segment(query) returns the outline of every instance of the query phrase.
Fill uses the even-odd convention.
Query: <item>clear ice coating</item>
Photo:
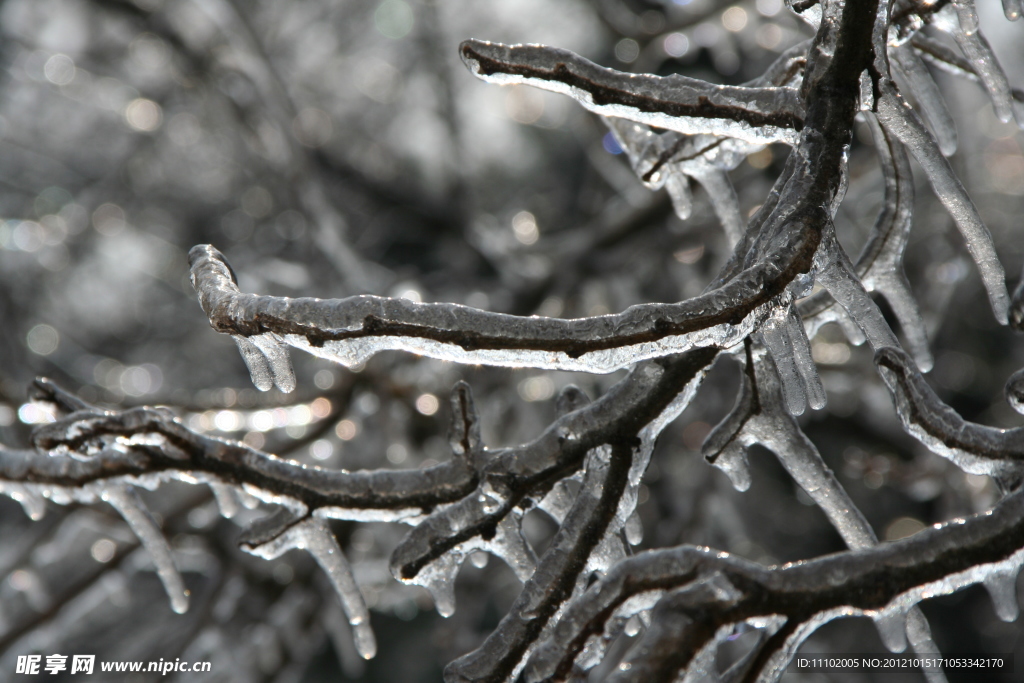
[[[898,609],[884,610],[872,616],[874,622],[883,643],[890,652],[900,653],[905,651],[907,644],[906,630],[907,626],[907,613]]]
[[[922,114],[935,137],[943,155],[950,156],[956,151],[958,141],[955,123],[936,84],[920,57],[908,43],[889,50],[893,60],[891,63],[898,67],[898,72],[906,82],[918,103]]]
[[[460,53],[469,70],[485,81],[502,85],[524,84],[570,96],[587,109],[601,115],[618,117],[688,135],[699,134],[725,136],[760,144],[775,142],[796,143],[803,114],[802,101],[795,88],[722,86],[678,75],[664,77],[642,74],[627,74],[601,67],[569,51],[538,45],[507,45],[471,40],[460,45]]]
[[[352,570],[333,533],[324,519],[309,517],[292,525],[274,538],[248,550],[253,554],[266,559],[274,559],[293,549],[305,550],[310,553],[326,574],[337,594],[352,630],[354,642],[358,653],[365,659],[373,658],[376,653],[376,641],[370,623],[369,613],[362,595],[355,581]]]
[[[184,582],[175,565],[171,549],[161,530],[153,519],[132,487],[122,484],[108,483],[101,488],[100,497],[114,507],[133,531],[148,553],[169,598],[172,609],[179,614],[187,612],[189,601],[189,592],[185,587]]]
[[[984,579],[983,583],[991,598],[997,615],[1003,622],[1013,622],[1018,618],[1020,610],[1017,595],[1017,580],[1018,570],[1010,569],[1011,570],[992,572]]]
[[[1015,21],[1021,18],[1022,14],[1024,14],[1024,3],[1020,0],[1002,0],[1002,4],[1005,16],[1008,20]]]
[[[239,509],[239,503],[235,487],[217,481],[211,480],[208,484],[215,499],[220,513],[224,518],[231,519],[236,515]]]
[[[911,108],[905,106],[899,94],[891,83],[882,78],[881,87],[882,94],[877,106],[878,122],[912,152],[928,178],[936,196],[950,214],[964,238],[969,252],[977,265],[997,321],[1003,324],[1008,322],[1009,295],[1006,289],[1005,272],[996,252],[989,232],[975,206],[931,135]]]
[[[39,521],[45,516],[46,510],[46,498],[31,487],[11,482],[0,482],[0,493],[5,494],[20,504],[26,515],[33,521]]]
[[[735,245],[742,236],[745,226],[738,199],[727,172],[736,168],[750,154],[762,150],[764,145],[755,145],[732,139],[709,136],[683,136],[673,132],[656,134],[647,126],[615,117],[604,117],[605,122],[626,154],[634,171],[647,187],[654,190],[666,187],[671,197],[676,214],[684,221],[690,216],[692,200],[687,177],[693,178],[704,188],[731,245]]]
[[[761,328],[761,335],[765,345],[771,353],[781,380],[784,400],[791,415],[801,415],[807,405],[816,410],[825,407],[827,398],[811,354],[810,345],[798,313],[790,304],[778,308]]]
[[[978,29],[978,20],[973,0],[959,0],[945,6],[937,12],[933,21],[934,25],[952,36],[975,72],[988,93],[997,117],[1002,122],[1009,122],[1013,116],[1012,92],[1006,75],[987,41]]]
[[[275,385],[282,391],[287,393],[295,390],[296,382],[290,360],[280,338],[272,332],[248,337],[233,336],[251,376],[254,385],[262,391],[268,391]]]
[[[881,376],[891,392],[897,411],[906,431],[935,453],[950,460],[965,472],[998,477],[1020,473],[1024,456],[1024,428],[1008,429],[997,429],[969,422],[940,400],[903,351],[887,347],[876,353],[875,361]]]

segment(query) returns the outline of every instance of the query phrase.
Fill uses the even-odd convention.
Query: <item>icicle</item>
[[[321,622],[330,637],[335,652],[344,674],[350,679],[358,679],[362,677],[366,667],[365,662],[354,646],[354,635],[346,615],[338,602],[328,600],[324,606],[321,615]]]
[[[791,305],[788,310],[788,315],[785,321],[785,331],[791,342],[795,362],[806,391],[808,406],[817,411],[826,405],[827,397],[811,353],[811,349],[800,318],[795,308]]]
[[[1017,597],[1017,571],[1012,570],[1006,571],[995,571],[986,576],[983,583],[991,598],[997,615],[1003,622],[1014,622],[1019,615],[1019,605]]]
[[[365,659],[373,658],[376,653],[376,642],[370,623],[369,613],[352,573],[351,567],[341,550],[333,534],[324,520],[312,518],[297,525],[288,533],[296,534],[297,547],[301,547],[310,552],[329,578],[339,597],[353,631],[355,645],[358,652]]]
[[[944,7],[933,15],[933,24],[953,37],[969,62],[990,96],[997,118],[1006,123],[1012,118],[1011,92],[1007,78],[985,38],[978,29],[978,20],[973,3],[966,0],[960,0]]]
[[[233,518],[238,512],[238,499],[235,492],[235,487],[215,480],[210,480],[208,484],[213,494],[222,517],[229,519]]]
[[[313,517],[294,523],[295,515],[282,507],[273,515],[251,529],[249,540],[243,539],[243,545],[251,554],[268,559],[274,559],[293,549],[307,550],[326,574],[337,594],[352,630],[356,649],[365,660],[376,656],[376,641],[370,625],[369,613],[362,595],[356,583],[350,566],[325,519]]]
[[[668,168],[666,175],[666,179],[665,186],[672,202],[675,213],[681,220],[685,221],[690,218],[692,211],[692,195],[686,175],[674,168]]]
[[[276,384],[280,390],[286,393],[294,390],[296,383],[290,360],[279,337],[272,333],[248,337],[232,336],[248,368],[254,385],[261,391],[268,391]]]
[[[804,388],[804,383],[800,374],[795,360],[792,342],[778,313],[776,313],[764,323],[761,329],[761,336],[772,357],[781,380],[782,392],[789,413],[793,415],[802,415],[807,405],[807,398]]]
[[[852,267],[846,254],[835,240],[834,233],[829,225],[815,258],[815,263],[817,270],[816,279],[847,312],[850,316],[862,329],[872,348],[898,347],[898,342],[878,308],[864,289],[860,281],[852,272]]]
[[[248,338],[250,342],[260,350],[266,359],[272,374],[274,384],[283,392],[288,393],[292,392],[296,386],[296,382],[290,359],[282,341],[276,334],[269,333]]]
[[[692,172],[691,175],[699,182],[706,192],[714,210],[722,225],[730,247],[734,247],[742,237],[745,227],[745,223],[740,208],[737,194],[727,173],[706,163],[702,170]]]
[[[907,627],[907,614],[897,609],[890,609],[878,613],[872,617],[883,644],[893,653],[901,653],[906,649],[907,643],[906,633]]]
[[[1021,18],[1022,14],[1024,14],[1024,3],[1020,0],[1002,0],[1002,3],[1004,14],[1008,20],[1015,21]]]
[[[915,606],[908,613],[906,630],[909,643],[915,654],[923,658],[941,656],[940,651],[932,638],[931,630],[927,620],[919,606]],[[928,683],[948,683],[941,667],[932,667],[922,666],[921,669]]]
[[[172,552],[162,532],[153,519],[133,488],[126,485],[108,484],[102,490],[100,497],[117,510],[135,534],[148,553],[169,597],[172,610],[179,614],[186,613],[189,603],[189,592],[185,587],[183,580],[174,564]]]
[[[932,369],[934,362],[930,349],[925,325],[918,305],[912,294],[908,283],[900,265],[900,271],[872,276],[870,290],[880,292],[889,304],[900,324],[903,334],[919,368],[925,373]]]
[[[21,505],[24,512],[32,521],[39,521],[45,516],[46,510],[46,498],[35,491],[34,487],[10,482],[0,482],[0,493],[6,494]]]
[[[627,542],[633,546],[637,546],[642,542],[643,536],[643,526],[638,511],[635,510],[628,518],[624,526],[624,530]]]
[[[504,517],[498,525],[496,535],[488,544],[488,551],[502,558],[523,582],[527,581],[536,569],[537,558],[534,552],[522,537],[520,525],[521,520],[513,513]]]
[[[232,336],[248,369],[254,386],[261,391],[269,391],[273,386],[273,378],[271,369],[267,360],[263,354],[248,338],[240,336]]]
[[[735,489],[740,492],[747,491],[752,483],[752,478],[746,448],[740,443],[734,440],[730,444],[713,456],[707,458],[708,462],[726,474]]]
[[[977,265],[997,321],[1006,325],[1008,317],[1009,296],[1006,290],[1005,274],[994,247],[991,236],[976,207],[931,136],[911,109],[905,107],[890,83],[883,83],[883,95],[878,104],[878,121],[912,152],[927,175],[936,195],[953,218],[965,240],[969,252]]]
[[[449,551],[420,570],[414,578],[408,581],[426,588],[432,597],[437,611],[441,616],[447,618],[453,615],[456,607],[454,590],[456,578],[463,558],[461,554]]]
[[[918,102],[921,112],[936,138],[941,152],[946,156],[951,156],[957,149],[957,133],[955,123],[946,106],[942,95],[923,62],[908,43],[889,51]]]

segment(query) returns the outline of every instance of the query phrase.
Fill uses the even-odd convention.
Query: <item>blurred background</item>
[[[679,220],[665,191],[651,192],[637,180],[603,122],[566,98],[522,87],[498,87],[476,80],[458,60],[457,45],[465,38],[552,44],[619,70],[690,76],[732,85],[756,77],[784,49],[812,34],[779,0],[748,2],[621,0],[306,0],[4,0],[0,16],[0,444],[22,448],[31,427],[52,417],[24,399],[32,377],[46,375],[88,401],[111,407],[166,403],[190,428],[329,468],[421,467],[448,458],[447,393],[459,378],[473,387],[489,447],[532,440],[554,418],[554,395],[571,382],[596,397],[621,377],[461,366],[388,352],[351,371],[296,354],[297,392],[256,392],[230,339],[211,330],[188,281],[187,251],[208,242],[225,252],[246,292],[330,298],[365,293],[456,303],[522,315],[578,317],[697,295],[728,257],[727,240],[698,184],[690,219]],[[174,616],[146,554],[112,508],[51,505],[42,521],[32,522],[6,497],[0,501],[0,672],[12,672],[18,654],[96,654],[98,660],[185,660],[213,662],[201,682],[440,681],[443,664],[478,645],[520,590],[512,571],[481,553],[459,574],[456,615],[442,620],[424,590],[398,585],[387,571],[388,553],[406,531],[400,525],[338,523],[335,528],[373,613],[380,655],[369,663],[358,659],[338,602],[312,560],[297,552],[268,563],[237,550],[239,529],[267,511],[257,508],[225,521],[205,487],[168,484],[144,495],[166,530],[193,596],[189,613]],[[688,543],[720,548],[770,565],[843,549],[839,537],[767,450],[753,453],[754,485],[741,495],[698,455],[703,438],[733,403],[738,382],[736,363],[721,358],[694,405],[664,433],[639,498],[647,548]],[[831,324],[812,341],[830,405],[801,418],[805,429],[883,539],[900,539],[934,522],[990,508],[997,494],[988,478],[963,474],[903,434],[867,349],[852,347]],[[1002,398],[1002,383],[1024,363],[1022,341],[995,324],[960,236],[925,182],[920,182],[906,269],[929,326],[937,362],[929,381],[965,418],[1004,428],[1021,424]],[[989,224],[1013,287],[1024,256],[1018,230],[1024,192],[1024,156],[1016,126],[999,123],[979,86],[935,73],[959,126],[960,148],[951,161]],[[982,588],[924,603],[940,648],[962,652],[1024,654],[1020,628],[998,621]],[[855,256],[882,203],[882,181],[867,128],[860,123],[852,152],[850,190],[837,218],[840,240]],[[731,174],[745,215],[758,209],[789,151],[774,145],[751,156]],[[981,23],[1015,86],[1024,85],[1024,27],[1005,21],[996,2],[983,2]],[[884,652],[868,619],[829,623],[803,647],[805,652]],[[523,524],[535,548],[543,551],[556,527],[538,511]],[[787,674],[790,681],[875,680],[861,675]],[[921,673],[907,672],[876,680],[921,681]]]

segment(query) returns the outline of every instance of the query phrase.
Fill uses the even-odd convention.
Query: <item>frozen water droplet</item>
[[[372,630],[368,624],[360,624],[353,627],[353,636],[357,651],[363,659],[371,659],[375,656],[377,649],[375,638]]]
[[[209,486],[213,494],[219,509],[220,513],[224,518],[231,519],[238,513],[238,499],[235,493],[234,487],[223,483],[210,480]]]
[[[878,615],[873,617],[874,622],[883,643],[890,652],[897,653],[903,652],[907,647],[906,626],[906,613],[896,610],[879,612]]]
[[[464,556],[454,551],[449,551],[420,570],[413,579],[406,581],[426,588],[433,598],[437,612],[443,617],[447,618],[453,615],[456,608],[454,588],[456,577]]]
[[[990,574],[984,581],[984,586],[988,591],[997,615],[1003,622],[1014,622],[1019,615],[1019,605],[1017,597],[1017,577],[1015,571],[998,571]]]
[[[179,573],[174,564],[172,552],[162,532],[134,490],[128,486],[118,485],[106,485],[100,496],[118,511],[146,549],[169,598],[172,610],[181,615],[188,610],[189,594]]]
[[[12,483],[4,483],[0,485],[0,492],[5,493],[20,504],[26,515],[33,521],[39,521],[45,516],[46,510],[46,498],[31,487],[27,485],[16,484]]]
[[[687,177],[681,172],[673,168],[668,174],[665,185],[671,199],[675,213],[680,219],[685,221],[689,219],[692,212],[692,196]]]
[[[726,474],[737,491],[747,491],[752,483],[752,478],[745,448],[740,443],[733,441],[714,457],[709,463]]]
[[[1007,401],[1012,408],[1019,413],[1024,414],[1024,368],[1011,375],[1005,386],[1004,392]]]
[[[632,637],[637,635],[640,631],[643,625],[639,615],[632,615],[627,621],[624,628],[625,635]]]
[[[488,554],[483,551],[476,551],[471,554],[469,559],[473,566],[477,568],[482,569],[487,566],[489,558]]]

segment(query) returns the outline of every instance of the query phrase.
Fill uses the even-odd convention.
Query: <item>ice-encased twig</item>
[[[636,174],[650,189],[657,189],[664,185],[669,189],[677,215],[684,220],[689,216],[689,196],[677,196],[684,175],[692,177],[703,186],[732,246],[738,242],[743,232],[744,223],[739,206],[738,198],[726,172],[735,168],[751,153],[758,151],[764,147],[732,139],[701,135],[685,136],[672,132],[656,134],[644,125],[613,117],[604,117],[605,122],[627,155]]]
[[[744,491],[749,485],[749,473],[745,471],[746,459],[745,449],[755,444],[760,444],[773,452],[793,479],[819,507],[850,549],[855,550],[877,545],[877,536],[815,447],[789,413],[781,409],[783,388],[778,375],[767,361],[765,352],[748,344],[739,396],[733,411],[709,433],[702,450],[707,460],[724,471]],[[898,651],[903,650],[909,632],[915,650],[920,654],[937,652],[926,620],[917,608],[911,608],[909,615],[901,615],[897,628],[891,625],[892,618],[888,616],[878,624],[882,637]],[[925,672],[934,683],[945,680],[941,673]],[[744,473],[737,478],[737,470]]]
[[[892,395],[897,411],[906,430],[935,453],[949,459],[966,472],[996,476],[1020,471],[1024,466],[1024,428],[998,429],[966,421],[954,410],[942,402],[917,370],[904,351],[893,348],[884,348],[875,353],[875,361],[881,375]]]
[[[884,296],[895,313],[911,350],[920,368],[925,371],[931,370],[933,362],[921,313],[907,283],[903,268],[903,257],[911,229],[914,198],[914,185],[909,160],[902,144],[880,126],[873,115],[866,113],[865,120],[871,129],[885,183],[884,203],[870,234],[857,259],[854,270],[867,291],[877,291]],[[808,336],[813,336],[824,322],[836,321],[840,324],[852,344],[858,345],[864,341],[863,333],[854,328],[849,315],[841,314],[835,305],[828,303],[826,293],[821,291],[800,302],[799,309],[807,325]]]
[[[703,346],[730,347],[750,333],[769,311],[768,303],[801,268],[810,269],[808,245],[816,243],[818,234],[801,220],[784,226],[758,260],[715,289],[678,304],[639,304],[620,313],[572,320],[497,314],[454,304],[416,303],[403,299],[361,296],[338,300],[296,299],[242,294],[238,289],[220,252],[208,245],[194,247],[190,253],[193,283],[214,330],[249,337],[271,333],[299,349],[351,366],[383,350],[401,349],[444,360],[516,367],[528,366],[605,373],[643,361]]]
[[[910,44],[921,57],[943,71],[974,82],[980,82],[974,67],[968,60],[940,42],[918,31],[910,38]]]
[[[815,256],[816,273],[815,278],[842,307],[846,310],[850,317],[860,328],[873,349],[888,347],[898,347],[898,341],[886,322],[880,310],[867,293],[862,282],[856,275],[847,255],[835,238],[833,225],[829,222],[822,237],[822,244]]]
[[[596,441],[597,447],[588,449],[583,483],[549,548],[541,558],[536,571],[528,581],[509,612],[480,648],[452,663],[446,670],[446,681],[502,681],[514,678],[537,639],[571,596],[585,587],[586,578],[592,570],[605,571],[626,552],[617,536],[636,505],[636,491],[657,437],[664,427],[682,411],[695,395],[711,358],[684,358],[675,359],[676,367],[654,368],[647,363],[633,371],[637,382],[666,386],[665,402],[651,403],[644,412],[645,417],[627,430],[635,435],[627,438],[621,424],[616,436]],[[614,406],[620,402],[606,395],[591,405]]]
[[[940,150],[946,157],[955,153],[957,146],[957,133],[955,123],[945,104],[942,95],[923,62],[910,45],[905,44],[890,50],[891,63],[896,65],[917,101],[923,116],[929,125],[938,143]]]
[[[445,680],[450,683],[457,681],[512,680],[521,669],[537,639],[565,601],[571,596],[588,558],[614,517],[630,465],[632,450],[627,445],[605,449],[596,449],[588,460],[582,488],[547,552],[543,555],[536,571],[500,623],[479,648],[449,664],[445,671]]]
[[[951,35],[966,58],[972,65],[976,74],[990,96],[997,118],[1004,123],[1010,121],[1013,115],[1012,95],[1008,80],[989,44],[978,28],[978,22],[973,0],[957,0],[941,9],[933,15],[933,22],[937,27]]]
[[[107,484],[101,489],[100,497],[117,510],[142,544],[152,560],[158,575],[170,600],[171,608],[180,615],[187,611],[189,603],[189,592],[186,588],[183,580],[174,563],[172,551],[162,532],[133,488],[126,485]]]
[[[602,115],[619,117],[685,134],[722,135],[762,144],[779,141],[795,144],[803,124],[803,104],[795,88],[722,86],[678,75],[663,77],[619,72],[599,66],[569,51],[540,45],[505,45],[469,39],[460,45],[460,55],[472,73],[489,82],[501,84],[525,84],[571,96],[589,110]]]
[[[717,573],[727,578],[733,588],[741,587],[739,597],[726,590],[707,594],[700,603],[687,605],[692,615],[715,613],[719,623],[739,623],[764,617],[783,617],[788,620],[781,639],[764,647],[760,669],[749,678],[771,682],[781,675],[797,645],[820,626],[837,617],[907,610],[925,598],[947,594],[986,580],[994,574],[1016,571],[1024,561],[1024,492],[1018,491],[1005,498],[990,512],[937,525],[900,541],[771,568],[711,549],[688,546],[644,552],[623,561],[569,606],[529,665],[534,680],[564,681],[589,634],[599,633],[616,607],[632,597],[690,585]],[[697,639],[695,645],[712,640],[717,630],[702,630],[699,625],[687,627],[681,637]],[[684,669],[689,662],[669,659],[661,662],[673,672]],[[647,676],[660,675],[670,681],[669,670],[647,671]]]
[[[324,571],[335,590],[351,626],[357,651],[365,659],[373,658],[376,653],[376,642],[370,623],[370,616],[362,595],[356,583],[349,564],[325,520],[311,517],[290,525],[279,535],[257,546],[244,546],[251,554],[268,559],[275,559],[292,549],[307,550]]]
[[[556,486],[559,481],[579,470],[590,451],[616,440],[628,438],[652,442],[670,415],[675,415],[688,400],[716,354],[715,350],[701,349],[680,356],[640,364],[600,399],[560,417],[535,440],[515,448],[494,452],[481,471],[478,486],[455,503],[433,513],[409,533],[391,555],[392,573],[403,581],[413,579],[425,567],[448,556],[451,551],[466,543],[477,543],[476,537],[493,533],[498,523],[516,509],[527,496],[536,497]],[[643,469],[638,465],[626,473],[630,488],[638,486]],[[625,509],[620,524],[631,513]]]
[[[1006,325],[1009,296],[1006,290],[1005,274],[996,252],[989,232],[975,206],[931,135],[911,108],[905,105],[891,81],[883,78],[880,82],[881,95],[877,105],[878,120],[885,129],[892,134],[912,152],[925,172],[938,198],[950,214],[964,238],[969,252],[977,265],[997,321]]]
[[[423,509],[454,502],[476,488],[479,452],[455,455],[450,461],[418,470],[339,471],[300,464],[258,451],[238,442],[197,434],[187,429],[166,409],[137,408],[119,412],[98,412],[90,406],[54,423],[40,425],[32,432],[32,445],[38,450],[16,451],[0,450],[0,482],[17,483],[36,493],[51,498],[77,488],[123,482],[149,483],[185,475],[196,481],[219,485],[245,487],[262,499],[282,502],[297,508],[316,509],[329,517],[392,521],[423,515]],[[461,384],[454,390],[468,408],[471,404]]]

